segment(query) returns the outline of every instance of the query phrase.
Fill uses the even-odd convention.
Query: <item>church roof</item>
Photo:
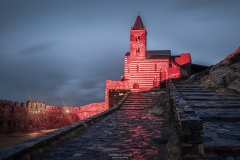
[[[148,50],[150,51],[146,51],[146,58],[149,59],[167,59],[171,57],[171,50]],[[124,55],[126,56],[130,56],[130,52],[128,52]]]
[[[138,18],[137,16],[136,20],[132,29],[135,30],[143,30],[144,28],[144,26],[141,19],[140,15],[138,15]]]
[[[171,50],[149,50],[151,51],[147,51],[146,54],[146,58],[149,59],[156,59],[167,58],[167,60],[170,56],[171,58]]]

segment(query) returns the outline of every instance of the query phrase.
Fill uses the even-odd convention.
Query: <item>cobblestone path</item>
[[[127,110],[118,110],[103,119],[90,127],[82,133],[71,139],[60,146],[55,147],[54,149],[38,158],[38,159],[45,160],[45,159],[49,160],[54,159],[54,160],[67,159],[79,159],[83,160],[88,159],[94,160],[117,159],[136,159],[140,160],[145,159],[151,160],[158,159],[165,159],[166,150],[160,148],[158,144],[153,141],[154,138],[162,138],[162,128],[163,118],[154,116],[155,115],[150,114],[145,110]]]

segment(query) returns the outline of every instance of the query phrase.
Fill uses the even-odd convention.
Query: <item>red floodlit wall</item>
[[[181,76],[180,73],[180,68],[179,67],[176,67],[172,68],[168,68],[168,78],[179,78]]]
[[[93,103],[79,107],[79,110],[76,112],[77,111],[72,111],[76,113],[78,117],[80,121],[81,120],[84,120],[82,119],[88,118],[95,115],[100,113],[106,110],[107,110],[107,108],[105,104],[105,102],[101,102],[97,103]]]
[[[129,79],[130,77],[129,78],[130,68],[130,64],[129,66],[130,62],[130,56],[125,56],[124,59],[124,77],[125,79]]]
[[[155,81],[159,84],[160,81],[166,80],[167,74],[167,69],[169,65],[169,60],[167,59],[145,59],[141,60],[131,60],[129,66],[129,71],[130,87],[133,91],[134,90],[134,86],[138,85],[140,90],[148,90],[154,87],[154,81]]]
[[[109,90],[112,89],[117,89],[121,90],[125,89],[129,89],[130,85],[129,87],[129,82],[128,80],[124,81],[114,81],[107,79],[106,81],[105,96],[105,101],[106,109],[109,109]]]
[[[179,57],[177,57],[174,59],[176,63],[177,62],[179,65],[183,66],[182,65],[192,62],[191,61],[190,53],[183,53],[179,55],[181,56]]]
[[[147,32],[145,26],[143,30],[136,30],[130,29],[130,59],[132,60],[141,59],[145,59],[146,57],[146,36]]]
[[[47,106],[41,102],[27,102],[27,106],[24,102],[19,107],[19,103],[5,100],[0,100],[0,134],[10,133],[17,132],[26,132],[39,130],[44,129],[52,129],[62,127],[84,119],[90,117],[106,110],[105,102],[98,103],[94,103],[80,107],[67,107]]]

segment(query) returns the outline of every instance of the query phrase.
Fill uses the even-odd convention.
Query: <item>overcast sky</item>
[[[143,22],[147,29],[147,50],[172,50],[172,55],[176,55],[186,52],[191,52],[192,63],[207,65],[212,65],[218,62],[239,47],[240,43],[240,0],[168,0],[153,0],[149,1],[145,0],[69,0],[0,0],[0,99],[3,99],[22,102],[29,100],[44,102],[48,105],[56,105],[79,106],[94,102],[99,102],[104,101],[105,79],[119,80],[123,72],[124,54],[129,51],[129,38],[130,28],[134,23],[139,11]]]

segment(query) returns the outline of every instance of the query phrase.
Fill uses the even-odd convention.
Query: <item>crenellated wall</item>
[[[62,127],[95,115],[104,111],[108,108],[105,107],[105,102],[95,103],[79,107],[68,107],[48,106],[41,102],[32,102],[28,101],[25,105],[25,103],[18,104],[20,103],[7,100],[0,100],[0,134],[10,133],[17,132],[27,132],[39,130],[44,129],[52,129]]]

